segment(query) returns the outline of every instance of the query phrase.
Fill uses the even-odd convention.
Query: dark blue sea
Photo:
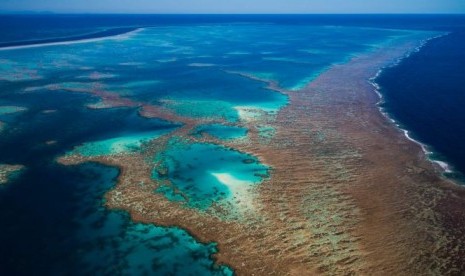
[[[236,107],[245,106],[275,112],[287,103],[281,94],[268,94],[264,84],[241,78],[226,71],[241,71],[257,77],[276,81],[284,88],[298,90],[320,73],[333,64],[347,61],[351,56],[364,52],[405,31],[435,31],[449,34],[433,40],[394,67],[386,68],[377,79],[385,100],[383,107],[398,123],[432,151],[430,158],[446,162],[454,169],[447,176],[460,179],[465,169],[465,16],[420,15],[357,15],[134,15],[0,15],[0,46],[15,46],[94,38],[123,33],[142,26],[147,29],[121,44],[108,41],[91,44],[76,44],[68,47],[34,48],[0,52],[0,106],[20,106],[28,109],[22,112],[0,114],[0,120],[6,125],[0,133],[0,164],[23,164],[25,169],[0,188],[0,275],[133,275],[229,275],[233,273],[229,267],[215,265],[211,255],[217,251],[215,243],[203,244],[198,242],[184,230],[131,222],[126,212],[105,209],[104,194],[116,184],[118,169],[91,163],[71,167],[59,165],[55,159],[83,143],[149,131],[167,131],[177,126],[167,122],[142,118],[134,108],[88,109],[88,105],[99,103],[99,99],[88,94],[44,89],[48,85],[84,89],[96,80],[89,78],[95,71],[106,89],[137,100],[161,105],[183,115],[196,116],[212,116],[217,113],[232,121],[241,119]],[[144,47],[160,47],[148,54],[143,51]],[[193,101],[202,108],[194,111],[189,107]],[[138,66],[137,74],[129,66]],[[56,141],[51,147],[47,141]]]
[[[448,163],[451,166],[447,175],[463,182],[463,174],[465,170],[465,53],[465,30],[461,29],[430,41],[418,52],[414,53],[395,67],[385,69],[377,80],[378,84],[382,87],[381,92],[386,100],[383,106],[393,119],[397,120],[403,129],[410,130],[410,136],[425,145],[431,159]]]

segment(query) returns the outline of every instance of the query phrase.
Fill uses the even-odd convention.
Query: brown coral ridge
[[[186,125],[178,131],[155,140],[149,144],[141,154],[135,154],[101,157],[94,160],[122,168],[117,186],[106,195],[109,208],[123,209],[130,212],[133,220],[167,226],[176,226],[186,229],[199,240],[205,242],[218,241],[219,252],[215,256],[218,263],[230,265],[238,275],[273,275],[356,274],[379,275],[458,274],[465,271],[465,265],[461,258],[465,256],[464,240],[465,194],[463,189],[442,178],[436,168],[426,159],[419,146],[405,138],[403,134],[380,113],[376,105],[378,99],[369,81],[381,68],[394,63],[421,44],[428,34],[418,33],[396,39],[381,49],[361,55],[345,64],[334,66],[301,91],[288,93],[291,103],[281,110],[276,118],[265,117],[265,123],[276,128],[276,135],[265,142],[261,141],[256,129],[257,122],[248,122],[249,136],[246,141],[228,142],[227,146],[258,156],[262,162],[272,167],[271,178],[253,189],[254,202],[247,211],[231,216],[236,211],[234,203],[230,209],[220,205],[202,212],[170,201],[153,191],[156,187],[166,183],[158,183],[150,177],[153,169],[160,169],[149,160],[156,153],[164,150],[170,138],[175,134],[189,140],[189,131],[198,123],[185,121]],[[76,157],[62,160],[66,164],[78,163],[86,160]]]

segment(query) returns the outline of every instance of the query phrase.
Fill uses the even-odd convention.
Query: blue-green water
[[[194,136],[201,137],[205,133],[219,139],[226,140],[237,139],[246,137],[247,133],[247,129],[242,127],[230,126],[218,124],[211,124],[209,125],[201,125],[195,129]]]
[[[24,108],[13,106],[0,106],[0,115],[4,115],[13,114],[19,112],[24,111]]]
[[[77,146],[74,150],[69,153],[69,155],[73,155],[78,154],[86,157],[99,156],[111,155],[115,154],[126,153],[134,152],[140,150],[143,144],[155,139],[170,131],[168,130],[159,130],[157,131],[150,131],[139,133],[132,133],[129,135],[116,137],[108,139],[90,142],[83,143],[82,145]]]
[[[85,250],[86,254],[77,259],[83,264],[81,268],[77,267],[82,274],[105,274],[134,275],[155,274],[159,275],[176,274],[182,275],[223,274],[227,275],[232,273],[227,267],[215,267],[210,255],[216,253],[215,244],[202,244],[197,242],[184,230],[177,228],[168,228],[145,224],[131,222],[127,214],[123,212],[109,211],[102,205],[102,196],[113,184],[117,175],[117,171],[109,168],[101,168],[89,165],[79,167],[80,170],[90,170],[86,174],[95,173],[96,179],[79,185],[80,191],[77,197],[92,195],[94,196],[85,200],[78,210],[79,219],[75,221],[78,228],[77,235],[80,248],[78,252]],[[104,260],[104,262],[98,262],[94,260]]]
[[[8,88],[13,91],[34,93],[51,87],[58,89],[73,89],[86,92],[101,91],[113,93],[136,100],[166,107],[184,116],[225,119],[229,121],[236,121],[240,118],[236,107],[248,107],[274,113],[288,103],[285,95],[266,89],[267,83],[244,77],[241,73],[278,82],[281,87],[292,90],[300,89],[332,64],[343,62],[355,54],[369,50],[390,38],[409,34],[404,31],[399,31],[336,27],[294,26],[292,33],[287,26],[268,24],[217,24],[213,25],[148,27],[124,38],[103,40],[96,42],[11,50],[2,54],[0,66],[3,70],[2,79],[8,82]]]
[[[75,150],[90,156],[137,150],[144,141],[175,130],[180,125],[154,119],[140,118],[137,108],[119,108],[91,110],[86,106],[100,103],[100,99],[88,92],[114,93],[133,100],[167,108],[183,116],[202,118],[224,119],[232,123],[245,119],[243,109],[274,114],[288,103],[288,97],[267,88],[269,79],[285,89],[298,90],[331,65],[344,62],[355,55],[378,47],[391,38],[408,35],[409,31],[380,29],[375,27],[410,29],[446,29],[463,25],[463,17],[443,17],[257,16],[0,16],[1,42],[8,42],[82,35],[114,27],[146,27],[139,32],[117,38],[32,48],[20,48],[0,51],[0,107],[15,106],[26,108],[20,112],[11,113],[12,107],[3,108],[0,120],[6,123],[0,135],[0,163],[23,164],[27,169],[0,191],[0,245],[0,275],[25,275],[150,274],[199,275],[232,274],[227,267],[215,267],[210,256],[216,249],[214,244],[200,244],[183,230],[132,223],[126,213],[107,210],[102,204],[103,194],[114,186],[117,170],[93,164],[68,167],[58,165],[55,159]],[[267,176],[268,168],[249,155],[210,144],[188,144],[178,141],[172,143],[160,161],[168,168],[166,175],[155,172],[153,177],[172,180],[173,186],[164,186],[155,191],[189,206],[204,209],[219,200],[227,200],[245,185],[258,185]],[[206,124],[193,135],[204,132],[221,139],[241,138],[247,130]],[[269,125],[258,125],[259,135],[266,140],[276,133]]]
[[[261,163],[253,156],[229,149],[218,145],[203,143],[198,143],[190,144],[174,137],[170,142],[166,151],[157,155],[154,160],[158,161],[161,160],[161,168],[166,168],[167,173],[160,173],[160,170],[155,169],[153,177],[157,179],[167,179],[171,181],[172,187],[163,186],[156,191],[163,194],[170,199],[178,201],[184,201],[189,206],[204,210],[216,202],[233,197],[237,189],[247,188],[248,185],[255,185],[260,183],[263,179],[267,178],[269,168]]]

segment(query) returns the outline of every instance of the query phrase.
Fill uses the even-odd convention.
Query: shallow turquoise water
[[[0,106],[0,115],[4,115],[11,114],[23,111],[25,110],[24,108],[15,106]]]
[[[161,174],[155,169],[153,177],[161,180],[166,179],[171,181],[173,187],[163,186],[155,191],[162,193],[169,199],[177,201],[184,201],[188,206],[201,209],[207,209],[212,203],[232,197],[238,185],[255,185],[260,183],[264,179],[268,177],[268,167],[262,164],[253,156],[213,144],[201,143],[188,144],[179,139],[174,138],[170,143],[166,151],[156,156],[155,161],[162,160],[162,165],[167,169],[167,173]]]
[[[242,138],[246,137],[247,133],[247,129],[245,128],[233,126],[229,126],[218,124],[212,124],[208,125],[202,125],[196,128],[194,134],[194,135],[198,137],[202,136],[203,133],[206,133],[214,137],[219,139],[226,140]]]
[[[78,154],[87,157],[100,156],[134,152],[140,150],[142,144],[150,141],[170,132],[170,130],[163,129],[165,130],[147,131],[148,132],[135,133],[124,136],[116,137],[108,139],[90,142],[87,142],[77,147],[68,154],[71,155]]]

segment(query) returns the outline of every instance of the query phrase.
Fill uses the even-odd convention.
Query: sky
[[[25,11],[38,12],[46,11],[60,13],[465,13],[465,0],[0,0],[0,11],[5,12]]]

